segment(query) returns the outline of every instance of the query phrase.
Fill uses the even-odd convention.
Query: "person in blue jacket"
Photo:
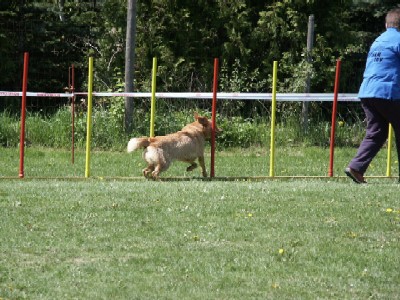
[[[358,149],[356,156],[350,162],[348,166],[345,170],[346,175],[350,177],[355,183],[366,183],[364,175],[368,167],[373,159],[385,143],[388,137],[389,124],[392,125],[395,136],[398,158],[400,164],[400,6],[389,11],[386,16],[386,31],[381,34],[372,44],[369,51],[363,76],[363,80],[359,90],[358,96],[366,116],[367,123],[366,134]]]

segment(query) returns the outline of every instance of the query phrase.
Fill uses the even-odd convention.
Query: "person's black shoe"
[[[364,178],[362,174],[354,170],[349,167],[348,166],[345,170],[345,174],[355,182],[359,184],[366,183],[367,183]]]

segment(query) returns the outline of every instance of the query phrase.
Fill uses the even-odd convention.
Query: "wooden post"
[[[307,55],[306,60],[307,58],[308,67],[312,62],[312,58],[311,53],[313,48],[314,26],[314,15],[310,15],[309,18],[308,23],[307,44]],[[304,101],[302,105],[302,116],[301,114],[303,131],[307,133],[308,127],[308,114],[309,102],[305,101]],[[311,75],[309,71],[307,71],[306,85],[305,89],[305,93],[309,93],[310,91],[310,81]]]

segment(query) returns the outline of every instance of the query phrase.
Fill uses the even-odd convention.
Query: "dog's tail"
[[[129,153],[134,151],[140,148],[144,148],[148,147],[150,143],[149,138],[145,137],[140,137],[142,138],[132,138],[128,143],[127,148],[127,152]]]

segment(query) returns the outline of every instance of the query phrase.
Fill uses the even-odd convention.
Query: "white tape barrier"
[[[276,101],[297,101],[306,102],[317,101],[326,102],[324,101],[332,102],[334,98],[334,93],[276,93]],[[272,101],[272,93],[222,93],[217,93],[217,99],[238,100],[257,100]],[[172,93],[156,93],[156,98],[183,99],[212,99],[213,93]],[[144,98],[151,98],[151,92],[139,92],[129,93],[123,92],[119,93],[107,92],[93,92],[92,95],[99,97],[121,97]],[[27,97],[67,97],[69,98],[75,96],[87,96],[88,92],[64,93],[41,93],[27,92]],[[345,101],[350,102],[359,101],[357,94],[338,94],[338,101]],[[7,97],[15,96],[20,97],[22,96],[22,92],[16,92],[0,91],[0,96]]]
[[[51,93],[33,92],[28,92],[27,91],[26,96],[31,97],[67,97],[69,98],[73,96],[73,94],[67,93]],[[16,92],[4,91],[0,91],[0,97],[20,97],[22,96],[22,92]]]

